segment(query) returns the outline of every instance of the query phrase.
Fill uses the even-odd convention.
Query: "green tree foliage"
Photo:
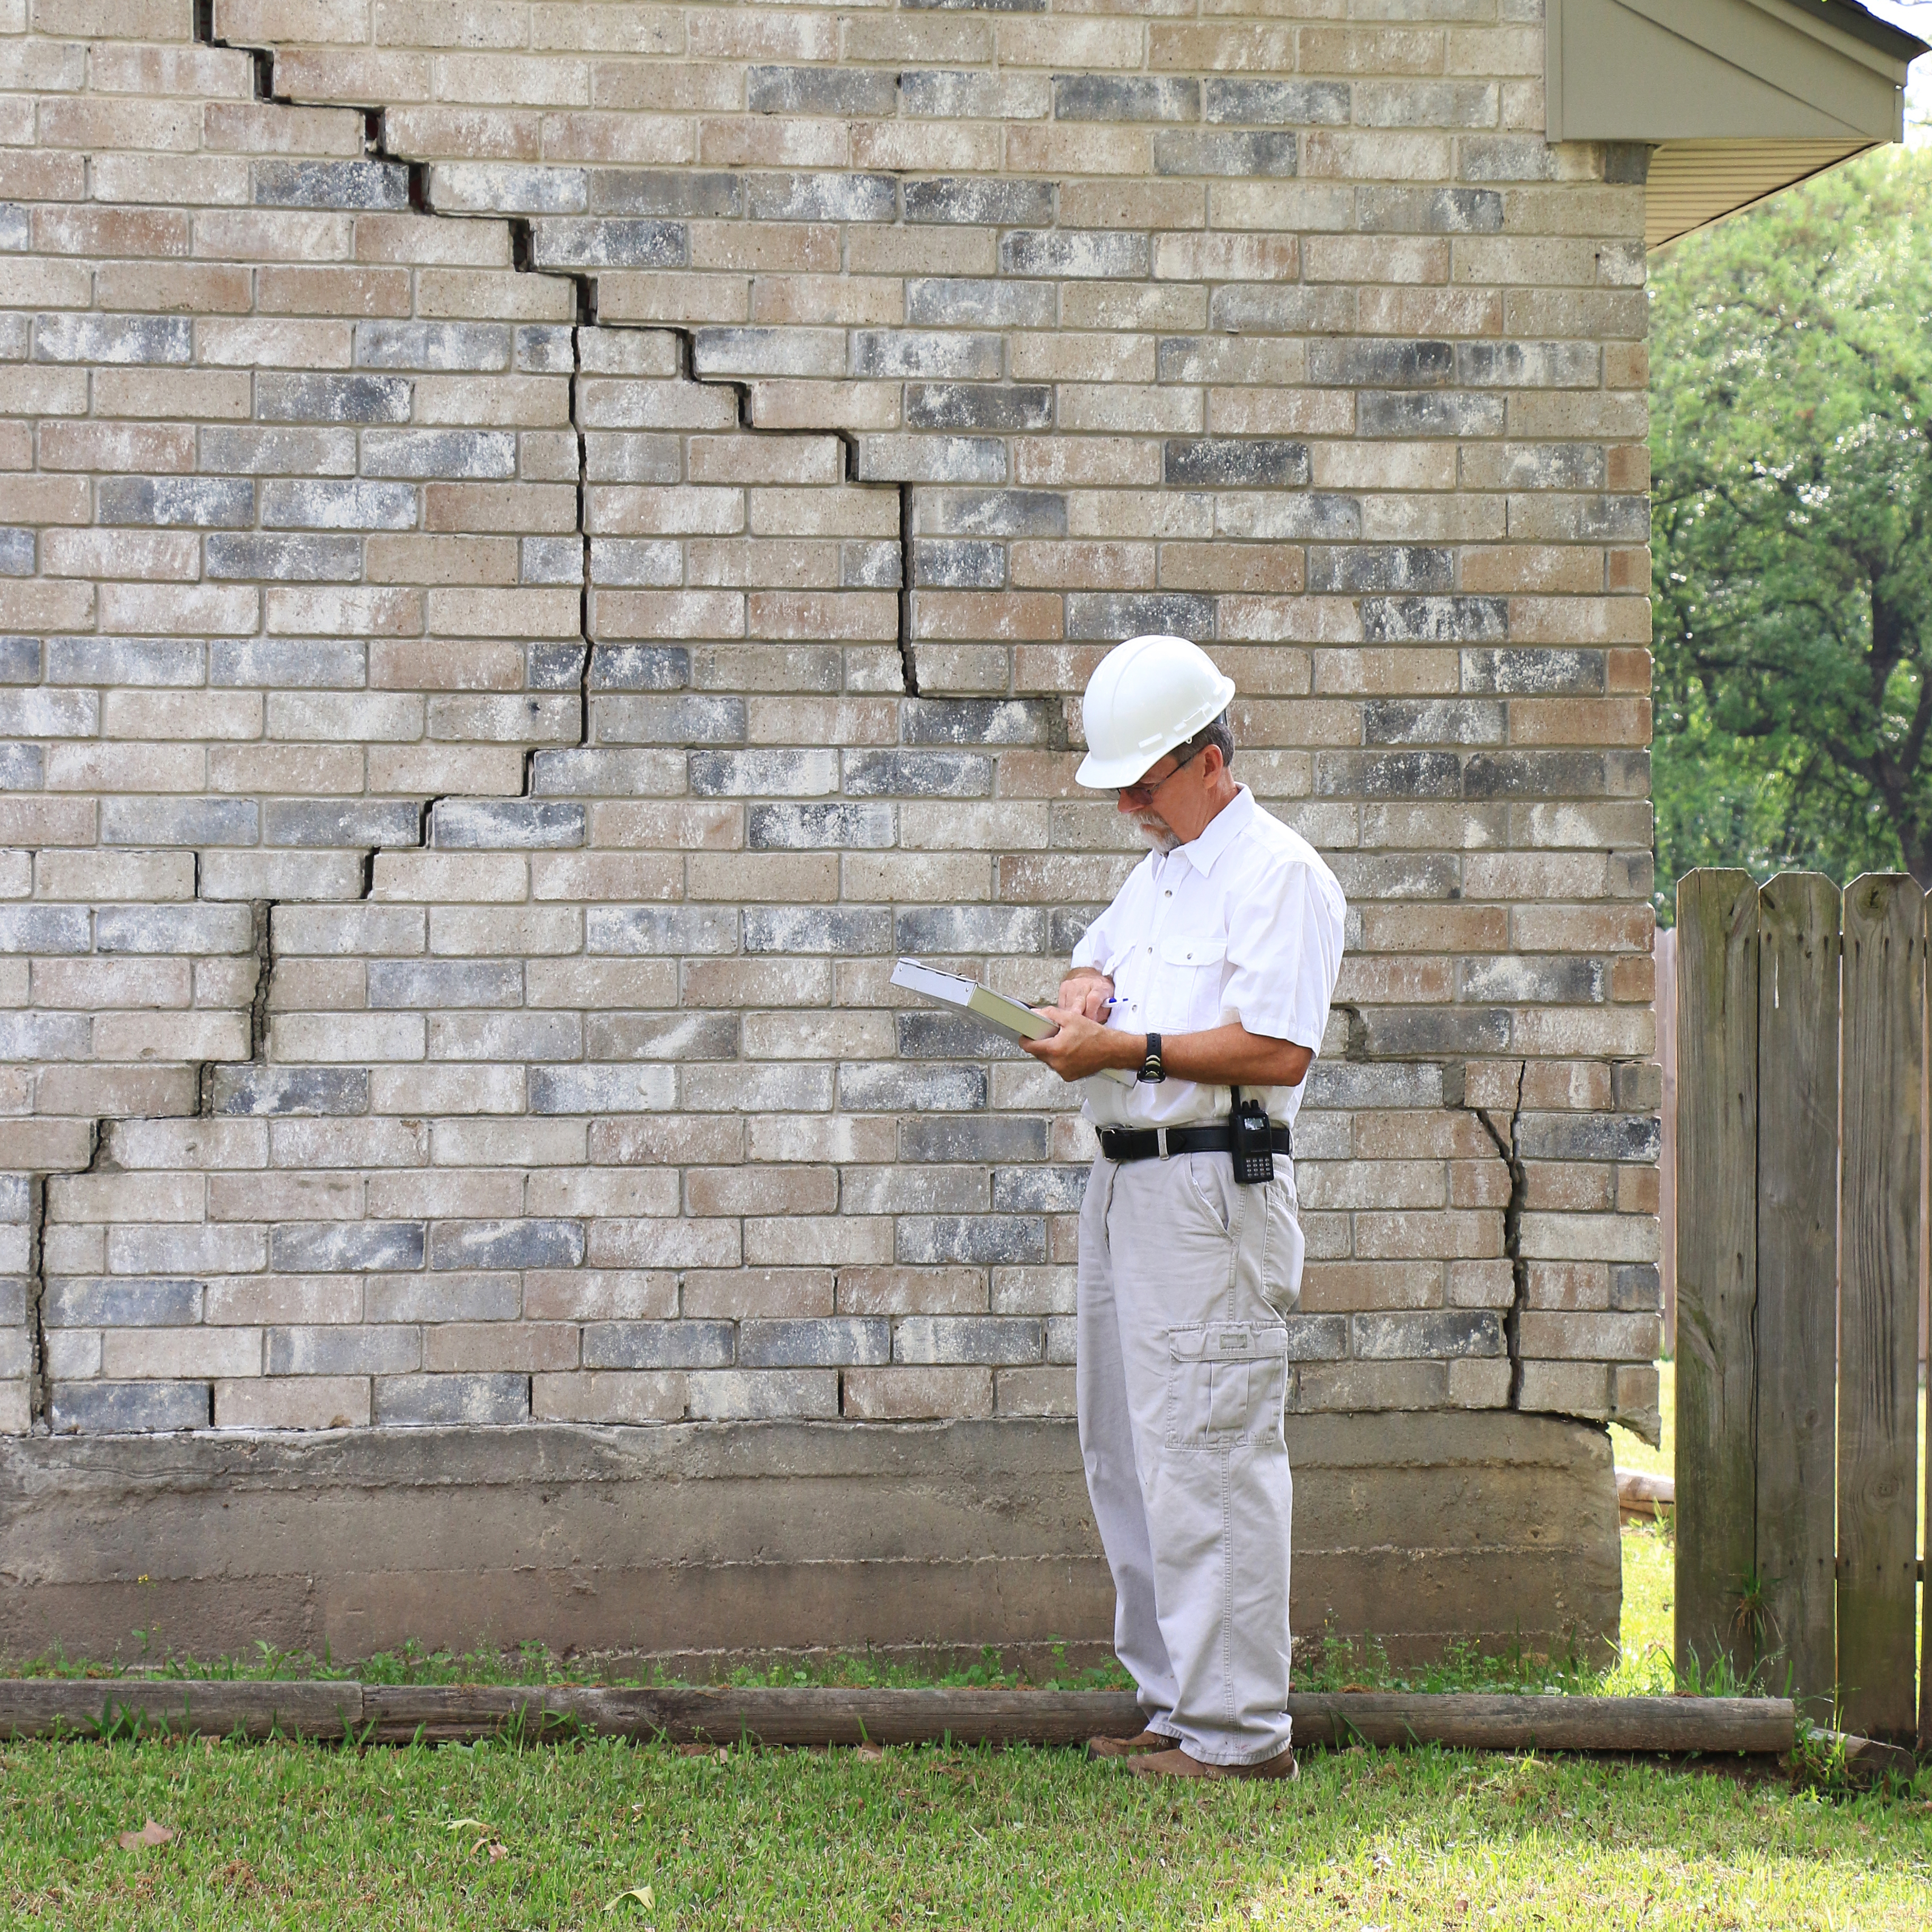
[[[1745,866],[1761,876],[1786,866],[1815,867],[1840,878],[1903,866],[1932,887],[1932,150],[1890,149],[1826,175],[1675,248],[1652,276],[1652,428],[1659,905],[1666,918],[1676,878],[1696,865]]]

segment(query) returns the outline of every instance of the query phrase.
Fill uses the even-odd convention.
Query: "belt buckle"
[[[1160,1158],[1165,1162],[1170,1158],[1168,1142],[1168,1129],[1163,1126],[1155,1129]]]

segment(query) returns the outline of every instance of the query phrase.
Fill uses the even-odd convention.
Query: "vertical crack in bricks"
[[[1511,1191],[1504,1212],[1504,1253],[1512,1265],[1513,1299],[1504,1322],[1504,1334],[1510,1370],[1508,1407],[1513,1410],[1520,1408],[1524,1370],[1521,1339],[1522,1319],[1528,1300],[1529,1264],[1522,1252],[1522,1225],[1528,1197],[1528,1172],[1520,1151],[1520,1132],[1528,1061],[1519,1062],[1516,1090],[1506,1138],[1489,1112],[1480,1107],[1472,1109],[1495,1145],[1511,1178]]]

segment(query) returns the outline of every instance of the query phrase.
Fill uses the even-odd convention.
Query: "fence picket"
[[[1755,1283],[1759,954],[1756,886],[1747,872],[1700,868],[1680,880],[1678,890],[1678,1160],[1676,1652],[1678,1669],[1712,1666],[1739,1649],[1735,1616],[1743,1578],[1756,1568],[1753,1420],[1756,1376],[1751,1316]]]
[[[1844,904],[1843,1146],[1838,1368],[1838,1671],[1843,1729],[1908,1744],[1914,1733],[1917,1308],[1924,1010],[1923,894],[1909,874],[1864,874],[1846,887]]]
[[[1829,1724],[1834,1685],[1834,1439],[1840,895],[1834,882],[1819,873],[1784,872],[1759,891],[1758,1072],[1756,1295],[1756,1569],[1766,1614],[1758,1636],[1760,1655],[1781,1652],[1771,1681],[1808,1706],[1815,1722]]]

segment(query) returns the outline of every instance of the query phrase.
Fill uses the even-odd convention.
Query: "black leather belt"
[[[1115,1162],[1129,1162],[1198,1151],[1226,1154],[1229,1152],[1228,1129],[1224,1123],[1173,1128],[1142,1130],[1102,1129],[1098,1136],[1102,1156]],[[1292,1154],[1291,1130],[1286,1125],[1271,1124],[1268,1137],[1273,1152],[1284,1155]]]

